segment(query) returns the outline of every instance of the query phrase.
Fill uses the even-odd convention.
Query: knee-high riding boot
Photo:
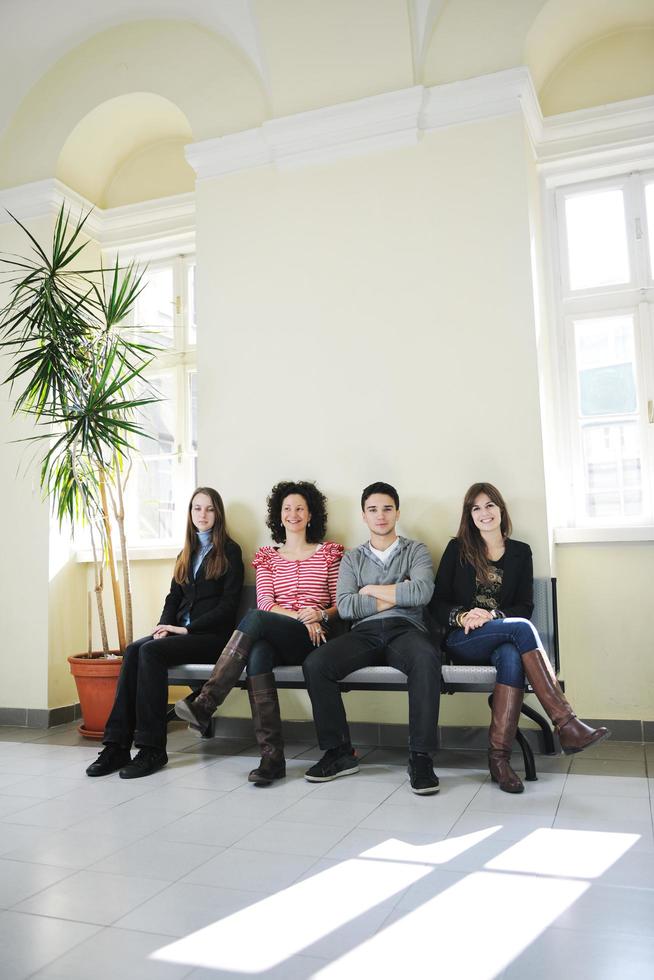
[[[492,780],[498,784],[500,789],[509,793],[522,793],[524,789],[523,783],[510,765],[510,759],[513,743],[515,739],[523,696],[522,689],[496,683],[493,693],[492,704],[492,717],[489,733],[489,768]]]
[[[597,744],[609,736],[611,731],[604,727],[594,729],[578,719],[560,687],[548,658],[541,650],[535,649],[522,655],[523,666],[527,677],[542,706],[557,730],[562,749],[565,754],[571,754],[579,752],[593,744]]]
[[[249,677],[247,683],[249,697],[257,742],[261,753],[261,764],[249,773],[248,780],[258,786],[266,786],[286,775],[280,709],[274,675],[269,673]]]
[[[238,680],[245,666],[253,642],[251,637],[237,629],[230,638],[219,657],[210,676],[196,698],[190,696],[175,703],[175,713],[193,727],[199,729],[202,734],[211,733],[213,712],[223,702]]]

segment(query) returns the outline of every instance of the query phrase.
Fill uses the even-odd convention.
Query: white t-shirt
[[[369,543],[370,548],[374,555],[385,565],[390,559],[399,545],[399,537],[396,537],[395,541],[386,550],[379,550],[373,547],[371,543]]]

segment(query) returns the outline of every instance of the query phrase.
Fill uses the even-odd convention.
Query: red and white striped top
[[[270,546],[261,547],[255,555],[252,564],[256,571],[257,608],[269,612],[275,604],[296,611],[308,605],[324,609],[336,604],[336,589],[339,567],[344,550],[342,545],[328,541],[321,544],[311,557],[297,561],[290,560],[281,555],[278,550]]]

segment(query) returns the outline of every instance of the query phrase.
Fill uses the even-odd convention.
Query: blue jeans
[[[247,662],[247,676],[271,673],[275,665],[301,665],[308,654],[314,649],[306,626],[298,621],[282,614],[253,609],[248,612],[238,625],[238,629],[254,640]]]
[[[455,629],[447,636],[446,649],[451,655],[453,662],[468,665],[493,665],[497,672],[497,683],[521,689],[526,685],[521,655],[542,646],[534,626],[527,620],[518,618],[507,618],[488,622],[466,635],[463,629]]]

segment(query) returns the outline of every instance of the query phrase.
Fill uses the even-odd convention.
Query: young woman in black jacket
[[[506,505],[499,491],[490,483],[476,483],[466,492],[458,534],[449,542],[438,568],[432,605],[440,624],[448,630],[445,641],[446,649],[455,663],[496,666],[497,678],[493,695],[492,718],[489,734],[489,767],[492,778],[504,792],[521,793],[525,787],[509,764],[523,699],[525,675],[558,732],[563,751],[567,754],[578,752],[610,735],[606,728],[593,729],[578,719],[559,686],[538,634],[529,618],[533,610],[533,574],[531,550],[528,545],[510,538],[512,528]]]
[[[184,548],[177,558],[170,590],[158,623],[151,634],[130,644],[125,652],[113,707],[105,728],[103,752],[86,770],[88,776],[103,776],[118,770],[122,779],[149,775],[166,765],[167,667],[189,662],[213,663],[234,629],[244,575],[241,548],[228,536],[222,499],[215,489],[202,487],[194,491],[189,504]],[[139,750],[133,760],[129,754],[132,742]]]

